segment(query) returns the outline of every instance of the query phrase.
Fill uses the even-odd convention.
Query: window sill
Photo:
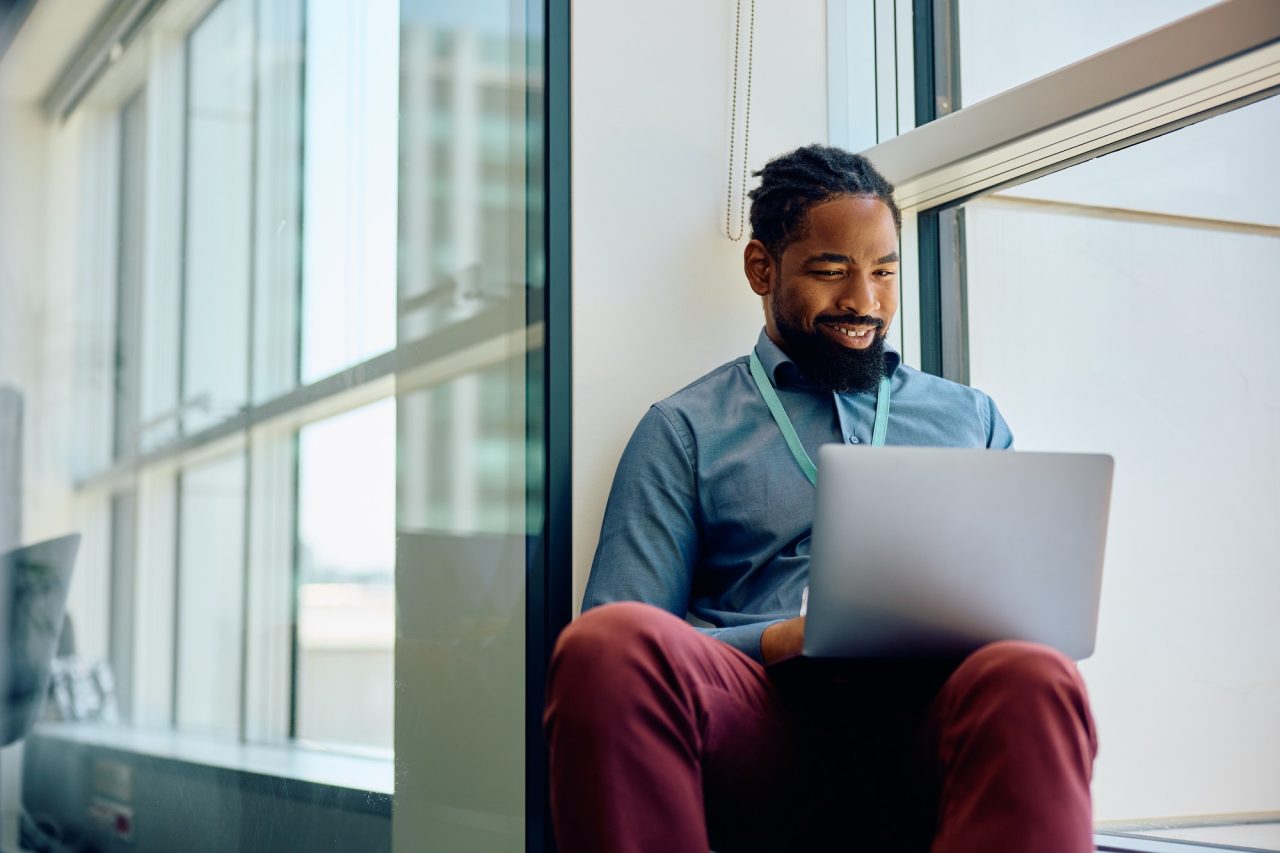
[[[205,768],[220,774],[230,774],[236,787],[269,786],[274,795],[326,800],[336,807],[389,816],[394,783],[394,762],[389,759],[340,754],[307,747],[246,744],[219,737],[161,730],[146,730],[114,725],[56,722],[39,723],[28,740],[43,740],[112,753],[131,759],[139,757],[182,766]],[[283,792],[279,783],[286,782]]]

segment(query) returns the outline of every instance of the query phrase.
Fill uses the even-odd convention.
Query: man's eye
[[[885,278],[892,277],[896,275],[896,271],[892,270],[879,270],[874,274],[880,277]]]
[[[844,273],[840,270],[814,270],[812,274],[821,277],[826,277],[831,278],[839,276]]]

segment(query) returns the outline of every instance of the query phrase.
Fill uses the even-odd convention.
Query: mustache
[[[821,315],[815,319],[815,325],[825,324],[829,325],[872,326],[879,330],[884,327],[884,322],[880,318],[853,314],[847,315]]]

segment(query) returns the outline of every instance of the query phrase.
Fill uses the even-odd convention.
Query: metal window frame
[[[1280,91],[1280,7],[1269,0],[1228,0],[939,119],[863,151],[896,187],[900,207],[922,210],[959,203],[974,196],[1078,163]]]
[[[546,692],[546,674],[555,641],[572,617],[572,373],[571,250],[571,31],[570,0],[528,0],[529,14],[542,16],[544,54],[541,61],[544,81],[542,166],[545,194],[542,229],[546,274],[542,305],[529,305],[529,322],[541,321],[544,333],[538,368],[543,378],[542,441],[544,481],[542,492],[542,530],[529,533],[532,546],[527,562],[525,732],[525,848],[532,853],[553,853],[556,848],[550,812],[549,761],[541,724]]]
[[[1192,841],[1185,841],[1124,833],[1110,833],[1101,831],[1094,834],[1094,842],[1096,853],[1221,853],[1221,851],[1233,851],[1233,853],[1269,853],[1268,849]]]
[[[950,0],[915,0],[915,95],[919,127],[863,151],[897,188],[896,197],[905,219],[915,219],[919,235],[919,325],[921,370],[967,382],[967,346],[962,247],[955,242],[964,219],[947,213],[974,197],[1057,171],[1280,93],[1280,5],[1268,0],[1227,0],[956,112],[938,118],[939,87],[954,87],[955,75],[940,73],[958,64],[954,32],[941,32],[934,14]]]
[[[120,0],[108,6],[90,28],[88,34],[72,54],[73,59],[62,69],[41,100],[41,109],[50,120],[65,121],[120,54],[130,46],[165,0]]]

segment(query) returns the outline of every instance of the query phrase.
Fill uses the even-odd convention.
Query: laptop
[[[816,517],[813,531],[804,656],[814,658],[960,657],[994,640],[1017,639],[1048,645],[1079,661],[1094,651],[1114,460],[1108,455],[827,445],[819,449]]]

